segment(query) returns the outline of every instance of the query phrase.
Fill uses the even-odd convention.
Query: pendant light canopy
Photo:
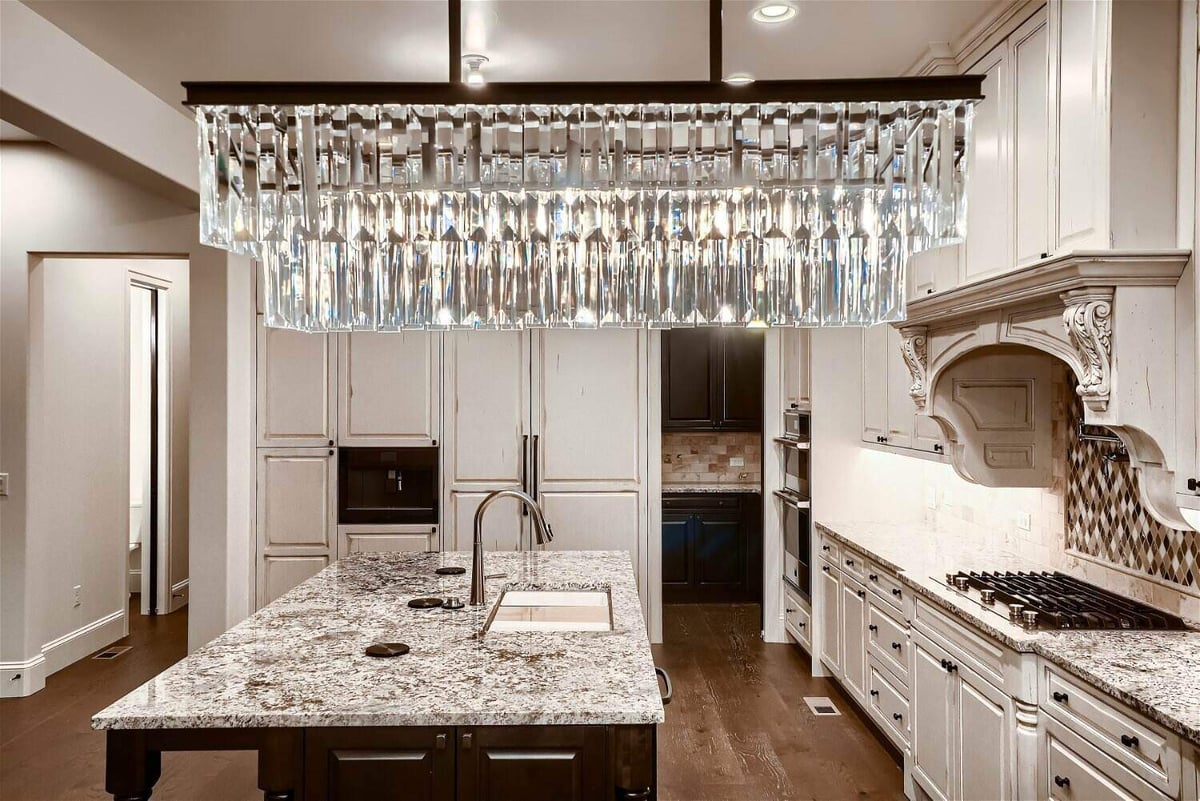
[[[856,81],[721,83],[718,69],[715,81],[655,84],[186,84],[195,111],[200,155],[201,242],[257,258],[264,274],[267,325],[309,331],[692,325],[793,326],[864,325],[904,319],[906,262],[913,253],[960,241],[964,237],[972,103],[979,98],[979,76]]]

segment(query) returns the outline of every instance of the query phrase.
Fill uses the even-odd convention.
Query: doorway
[[[137,604],[130,604],[144,616],[171,612],[165,557],[168,551],[170,522],[164,510],[169,509],[170,491],[167,468],[170,463],[170,415],[169,400],[170,350],[166,322],[167,289],[144,278],[132,277],[129,286],[129,492],[129,540],[128,587]]]

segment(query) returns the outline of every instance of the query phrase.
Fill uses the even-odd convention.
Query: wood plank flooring
[[[681,605],[664,607],[664,644],[653,647],[656,663],[671,673],[675,699],[666,708],[666,722],[659,731],[659,788],[662,801],[787,801],[803,799],[903,799],[901,770],[891,754],[875,737],[852,704],[830,680],[811,678],[809,661],[796,646],[763,643],[760,638],[760,613],[758,605]],[[830,696],[843,713],[841,717],[814,717],[802,699],[806,696]]]
[[[729,606],[682,605],[665,608],[665,643],[654,648],[656,661],[671,672],[675,695],[659,734],[660,799],[671,801],[787,801],[794,799],[902,799],[900,769],[831,681],[809,678],[808,660],[793,646],[763,644],[759,638],[759,608],[755,605]],[[167,617],[143,618],[134,612],[130,636],[121,642],[134,648],[114,661],[83,660],[49,677],[45,690],[29,698],[0,700],[0,799],[7,801],[102,801],[109,797],[103,792],[104,734],[90,730],[90,715],[182,657],[186,649],[186,610]],[[240,752],[163,754],[163,776],[155,788],[154,801],[250,801],[259,799],[253,754]],[[806,695],[830,695],[844,712],[842,717],[813,718],[801,698]]]

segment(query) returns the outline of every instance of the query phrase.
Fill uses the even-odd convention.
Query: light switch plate
[[[7,496],[8,494],[9,474],[5,473],[0,473],[0,496]]]

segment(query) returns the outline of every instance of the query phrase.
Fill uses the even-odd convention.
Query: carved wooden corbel
[[[1074,290],[1063,293],[1061,297],[1066,307],[1063,314],[1063,322],[1070,342],[1079,357],[1081,367],[1077,391],[1088,408],[1097,412],[1107,411],[1111,388],[1111,318],[1114,287],[1099,287]]]
[[[908,392],[918,410],[925,410],[928,396],[927,371],[927,326],[906,326],[899,328],[902,354],[913,381]]]

